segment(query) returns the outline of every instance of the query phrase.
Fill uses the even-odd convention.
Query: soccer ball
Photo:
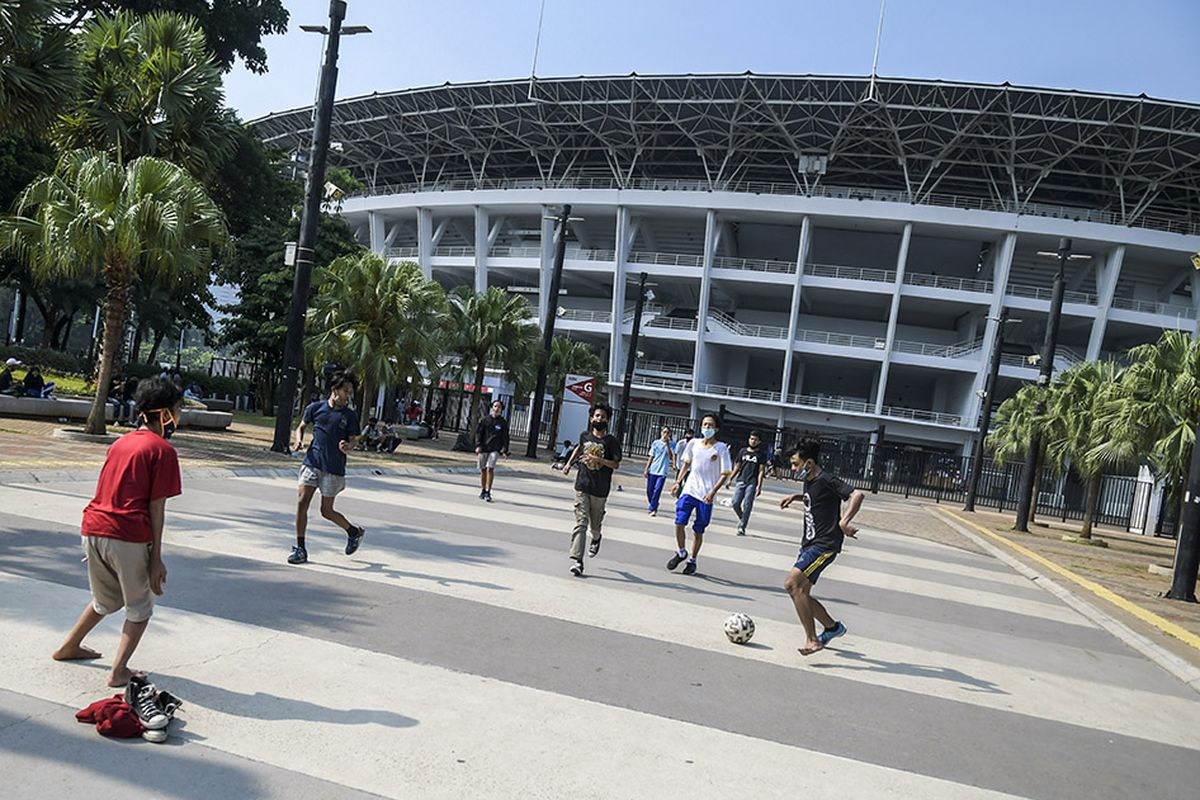
[[[724,630],[731,643],[742,644],[749,642],[755,633],[755,624],[749,616],[743,613],[734,613],[727,618],[724,624]]]

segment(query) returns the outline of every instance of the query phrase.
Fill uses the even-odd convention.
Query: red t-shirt
[[[102,536],[138,543],[148,543],[153,540],[148,510],[150,501],[181,494],[181,480],[177,454],[174,448],[158,434],[148,430],[139,430],[125,434],[108,449],[106,460],[100,474],[95,495],[83,512],[82,535]]]

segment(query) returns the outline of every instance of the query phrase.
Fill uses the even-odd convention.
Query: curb
[[[948,517],[947,524],[1022,575],[1051,593],[1087,618],[1179,679],[1195,691],[1200,692],[1200,668],[1153,642],[1117,619],[1025,563],[965,526],[973,524],[946,510],[941,511]],[[1066,574],[1074,574],[1060,567]],[[1190,641],[1183,640],[1188,644],[1194,646]],[[1162,630],[1170,636],[1170,631]]]

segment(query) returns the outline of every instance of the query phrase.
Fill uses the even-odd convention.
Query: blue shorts
[[[802,548],[794,565],[795,569],[801,570],[811,583],[815,584],[823,570],[835,560],[837,553],[832,551],[826,551],[814,546],[810,546]]]
[[[711,520],[714,504],[706,503],[688,494],[684,494],[677,500],[675,524],[687,526],[692,511],[695,510],[696,515],[692,530],[698,534],[702,534],[708,526]]]

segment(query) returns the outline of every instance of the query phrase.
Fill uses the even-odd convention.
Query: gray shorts
[[[325,472],[302,464],[299,473],[299,486],[316,487],[324,497],[334,497],[345,489],[345,476]]]
[[[127,621],[136,623],[148,620],[153,612],[154,596],[150,586],[149,573],[151,543],[130,542],[103,536],[84,535],[82,539],[94,609],[98,614],[107,615],[125,607]]]
[[[497,450],[492,452],[483,452],[479,454],[479,468],[481,471],[486,470],[495,470],[500,454]]]

